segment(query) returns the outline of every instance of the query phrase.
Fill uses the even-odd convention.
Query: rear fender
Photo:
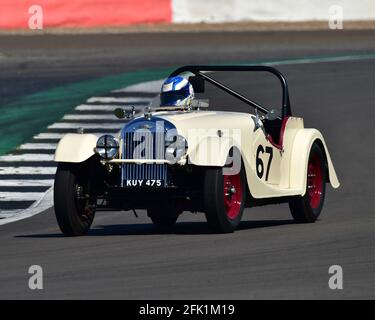
[[[303,196],[306,190],[308,160],[311,148],[314,143],[318,143],[324,153],[329,181],[333,188],[338,188],[340,184],[335,171],[329,152],[322,134],[317,129],[301,129],[296,134],[293,145],[293,150],[291,155],[290,186],[293,189],[303,190]]]

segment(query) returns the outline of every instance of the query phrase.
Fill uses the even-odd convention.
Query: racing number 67
[[[259,178],[262,179],[262,178],[264,174],[264,164],[261,158],[260,159],[260,154],[266,153],[270,154],[269,155],[266,172],[265,181],[268,181],[268,178],[271,164],[273,157],[273,149],[270,147],[265,147],[265,150],[264,147],[261,145],[259,145],[257,149],[256,156],[256,171]]]

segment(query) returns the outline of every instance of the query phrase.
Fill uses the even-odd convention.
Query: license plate
[[[155,180],[153,179],[134,179],[130,180],[124,180],[124,186],[127,187],[161,187],[164,185],[164,181],[160,179]]]

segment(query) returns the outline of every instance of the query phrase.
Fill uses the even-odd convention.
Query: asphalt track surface
[[[375,115],[374,102],[375,60],[367,60],[280,66],[289,81],[293,114],[305,117],[305,126],[319,128],[325,137],[341,183],[339,191],[328,188],[323,214],[316,224],[293,224],[287,205],[273,205],[246,210],[239,230],[232,234],[210,234],[202,216],[184,213],[173,231],[161,233],[154,229],[144,212],[139,212],[140,218],[121,212],[98,214],[89,235],[81,238],[63,238],[57,228],[52,209],[32,218],[2,226],[0,232],[0,298],[121,298],[192,299],[313,298],[375,298],[375,222],[373,204],[375,194],[373,183],[375,176],[373,167],[375,156],[373,145]],[[4,101],[9,101],[26,92],[35,92],[46,87],[118,72],[154,66],[165,67],[181,64],[272,59],[330,54],[374,52],[374,32],[336,32],[203,34],[163,35],[65,36],[64,41],[53,37],[1,38],[2,59],[1,88]],[[228,75],[227,81],[237,88],[252,88],[256,99],[273,106],[280,91],[269,88],[273,82],[267,78],[251,79],[245,83],[233,75]],[[28,267],[35,264],[42,265],[44,272],[44,290],[36,292],[28,289]],[[338,264],[344,269],[344,290],[334,292],[328,288],[328,267]],[[212,92],[211,103],[221,108],[232,105],[232,101]],[[238,106],[238,110],[244,110],[244,106]]]

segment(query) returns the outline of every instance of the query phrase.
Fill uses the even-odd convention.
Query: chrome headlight
[[[116,138],[111,135],[103,135],[98,139],[95,150],[103,159],[111,159],[115,158],[118,154],[119,148],[119,144]]]
[[[173,137],[173,142],[169,141],[168,144],[166,140],[166,144],[165,159],[169,161],[174,163],[179,161],[187,152],[187,148],[188,148],[187,142],[185,138],[179,135]]]

